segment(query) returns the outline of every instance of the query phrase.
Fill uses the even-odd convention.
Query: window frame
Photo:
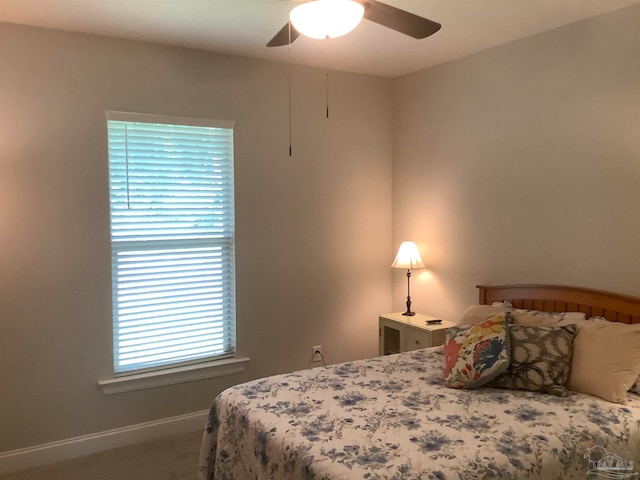
[[[221,355],[207,356],[195,359],[166,363],[145,368],[131,369],[116,372],[116,319],[114,291],[111,292],[113,309],[111,314],[112,322],[112,359],[113,379],[98,381],[106,394],[177,383],[243,372],[249,359],[245,357],[237,358],[236,326],[235,235],[235,219],[233,218],[231,245],[231,300],[232,304],[231,325],[231,343],[232,351]],[[235,134],[235,121],[219,120],[114,111],[107,111],[106,115],[107,123],[107,138],[109,138],[109,121],[144,123],[230,129]],[[234,147],[231,153],[231,193],[235,201],[235,188],[233,175],[234,155]],[[112,262],[114,257],[114,238],[110,235],[110,242]],[[109,203],[110,218],[109,223],[111,232],[112,224],[111,219],[112,205],[110,196]],[[111,159],[107,150],[107,161],[110,170]],[[111,275],[113,283],[116,272],[112,270]],[[232,204],[231,213],[235,216],[235,208]],[[109,184],[111,181],[111,174],[109,170]],[[233,136],[232,148],[235,142]]]

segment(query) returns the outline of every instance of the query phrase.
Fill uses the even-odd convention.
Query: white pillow
[[[511,309],[504,307],[496,307],[489,305],[472,305],[463,312],[459,325],[462,326],[474,325],[494,316],[501,313],[505,313]]]
[[[640,375],[639,375],[636,380],[634,384],[629,390],[629,391],[633,393],[640,394]]]
[[[577,323],[578,329],[574,342],[572,365],[567,387],[572,390],[600,397],[612,402],[621,403],[626,403],[626,393],[637,385],[640,372],[640,324],[631,325],[615,322],[603,322],[585,321]]]
[[[505,307],[511,309],[513,308],[513,306],[510,302],[506,301],[498,302],[496,301],[491,304],[491,306],[496,307]]]
[[[491,305],[473,305],[469,307],[463,313],[459,325],[464,326],[479,323],[497,314],[512,311],[513,324],[517,325],[548,326],[556,326],[562,321],[567,321],[573,323],[581,321],[585,321],[586,315],[581,312],[563,312],[553,313],[534,310],[522,309],[513,309],[513,306],[508,302],[495,302]]]
[[[532,326],[559,326],[562,322],[575,323],[573,322],[585,321],[585,314],[581,312],[559,312],[555,313],[538,311],[536,310],[516,309],[512,311],[513,323],[517,325]]]
[[[634,383],[629,390],[629,391],[633,393],[640,394],[640,375],[639,375]],[[608,321],[605,317],[599,316],[591,316],[593,317],[589,317],[588,321],[593,322],[608,322]]]

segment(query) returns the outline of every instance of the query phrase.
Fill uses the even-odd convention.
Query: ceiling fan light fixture
[[[364,7],[359,3],[353,0],[314,0],[295,7],[290,13],[290,20],[297,31],[306,36],[317,39],[334,38],[347,34],[357,27],[364,15]]]

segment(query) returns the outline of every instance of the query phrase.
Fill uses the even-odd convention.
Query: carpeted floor
[[[202,438],[202,431],[185,434],[128,446],[67,461],[48,466],[6,475],[0,475],[0,480],[196,480],[200,445]]]

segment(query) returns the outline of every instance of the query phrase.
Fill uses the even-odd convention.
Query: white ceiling
[[[382,76],[395,77],[458,58],[524,37],[640,2],[640,0],[383,0],[386,3],[441,23],[443,28],[434,35],[422,40],[416,40],[365,20],[355,31],[344,37],[328,41],[300,37],[290,49],[291,61],[295,63]],[[140,40],[278,61],[288,61],[288,47],[266,48],[266,42],[287,22],[290,9],[297,4],[298,0],[0,0],[0,21]]]

